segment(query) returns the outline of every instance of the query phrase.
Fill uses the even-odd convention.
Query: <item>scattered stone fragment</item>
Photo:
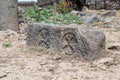
[[[116,10],[109,10],[104,12],[103,11],[102,16],[116,16]]]
[[[19,24],[19,27],[20,33],[25,33],[27,28],[27,25],[23,23]]]
[[[81,12],[77,11],[73,10],[74,11],[71,11],[72,14],[77,15]]]
[[[68,62],[61,62],[59,65],[60,68],[65,69],[71,69],[73,65],[72,63]]]
[[[93,62],[93,65],[103,69],[107,69],[109,66],[114,65],[115,65],[114,59],[112,58],[104,58]]]
[[[24,14],[25,12],[25,10],[23,8],[19,7],[18,6],[18,10],[19,14]]]
[[[113,43],[108,45],[108,50],[120,51],[120,44],[118,43]]]
[[[80,12],[81,17],[82,16],[85,16],[86,14],[86,12],[82,12],[84,11]]]
[[[0,79],[8,76],[6,75],[8,74],[6,74],[2,72],[0,72]]]
[[[103,20],[105,20],[105,23],[109,23],[113,21],[115,19],[111,17],[107,17]]]
[[[57,54],[54,56],[53,55],[53,59],[56,60],[60,60],[61,58],[61,56]]]
[[[25,10],[23,8],[19,7],[18,8],[18,12],[19,24],[21,23],[25,23]]]
[[[99,19],[97,14],[93,14],[85,20],[86,25],[87,24],[92,23],[98,20]]]

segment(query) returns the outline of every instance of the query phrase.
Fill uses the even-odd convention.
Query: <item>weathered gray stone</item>
[[[18,29],[18,15],[17,4],[17,0],[0,0],[0,30],[4,30],[11,29],[17,31]]]
[[[18,7],[18,12],[19,24],[21,23],[25,23],[25,11],[22,7]]]
[[[109,10],[107,12],[106,10],[103,14],[102,12],[102,16],[116,16],[116,10]]]
[[[114,17],[106,17],[104,20],[105,23],[109,23],[113,21],[114,19]]]
[[[19,5],[18,10],[19,14],[24,14],[25,12],[25,10],[21,7]]]
[[[107,10],[114,9],[120,9],[120,0],[86,0],[86,3],[89,9],[109,9]]]
[[[105,51],[105,36],[101,31],[89,28],[84,25],[79,25],[81,26],[75,25],[70,25],[64,26],[49,24],[36,23],[32,24],[29,24],[29,26],[27,32],[27,45],[30,46],[40,46],[45,48],[54,50],[60,52],[62,51],[67,54],[71,55],[76,55],[81,57],[87,60],[92,60],[100,57],[104,55]]]
[[[42,6],[53,5],[55,3],[57,3],[61,0],[38,0],[38,6]]]
[[[83,6],[87,5],[86,4],[86,0],[64,0],[70,3],[70,7],[73,9],[78,10],[82,10]],[[42,7],[43,6],[52,5],[57,4],[61,1],[63,0],[38,0],[38,6]]]
[[[99,18],[97,14],[92,14],[91,16],[86,19],[84,23],[89,24],[89,23],[93,23],[93,22],[98,20]]]
[[[95,9],[98,9],[96,10],[100,9],[104,9],[104,4],[105,6],[104,0],[96,0],[95,5]]]
[[[120,0],[105,0],[105,8],[108,9],[120,9]]]
[[[95,5],[95,3],[96,5],[95,0],[86,0],[86,5],[87,5],[89,9],[95,9],[96,8]]]

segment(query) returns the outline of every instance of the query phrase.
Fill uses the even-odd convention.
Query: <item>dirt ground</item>
[[[91,62],[85,62],[78,60],[80,59],[72,58],[67,58],[67,59],[63,56],[59,59],[55,59],[56,55],[53,55],[50,53],[41,49],[42,50],[37,50],[32,49],[27,46],[26,45],[26,38],[25,34],[15,32],[10,30],[4,31],[0,31],[0,80],[120,80],[120,25],[118,26],[108,25],[111,27],[101,27],[99,24],[98,26],[94,28],[97,28],[101,30],[105,33],[106,37],[106,47],[110,49],[107,49],[106,54],[108,54],[108,56],[104,58]]]

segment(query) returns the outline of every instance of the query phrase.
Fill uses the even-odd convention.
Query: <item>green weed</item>
[[[41,9],[41,11],[39,8],[35,3],[33,9],[27,8],[26,7],[25,13],[28,21],[31,22],[42,22],[47,23],[62,24],[72,24],[70,23],[82,24],[82,22],[81,17],[78,16],[71,13],[66,13],[66,10],[65,13],[67,14],[62,14],[65,12],[61,13],[58,13],[54,11],[55,10],[50,7]],[[64,12],[64,7],[63,10]]]
[[[6,47],[11,47],[12,46],[10,42],[4,42],[3,45],[3,47],[8,48]]]

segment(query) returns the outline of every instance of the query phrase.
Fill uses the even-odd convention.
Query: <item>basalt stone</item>
[[[86,0],[86,5],[87,5],[89,9],[95,9],[96,8],[95,5],[96,4],[95,1],[97,0]]]
[[[105,6],[104,0],[96,0],[95,7],[96,5],[95,9],[99,10],[100,9],[104,9],[104,4]]]
[[[120,9],[120,0],[86,0],[86,5],[87,5],[89,9],[98,9],[96,10],[101,9],[106,9],[111,10],[116,9]]]
[[[75,25],[71,25],[63,26],[50,24],[40,23],[32,23],[34,24],[29,24],[29,26],[27,30],[27,45],[29,46],[42,47],[53,50],[59,52],[64,52],[65,54],[78,56],[81,57],[86,60],[92,60],[97,59],[103,56],[105,52],[105,35],[100,31],[95,29],[89,28],[84,25],[79,25],[81,26]]]
[[[61,0],[38,0],[38,6],[42,7],[43,6],[52,5],[59,2]]]
[[[16,31],[19,29],[18,24],[18,16],[17,12],[18,14],[17,6],[18,8],[17,4],[17,0],[0,0],[0,30],[4,31],[5,30],[10,29]]]
[[[89,24],[99,20],[99,16],[97,14],[93,14],[87,18],[84,23],[87,24]]]
[[[120,0],[105,0],[105,8],[108,9],[113,9],[111,10],[116,9],[120,9]]]

